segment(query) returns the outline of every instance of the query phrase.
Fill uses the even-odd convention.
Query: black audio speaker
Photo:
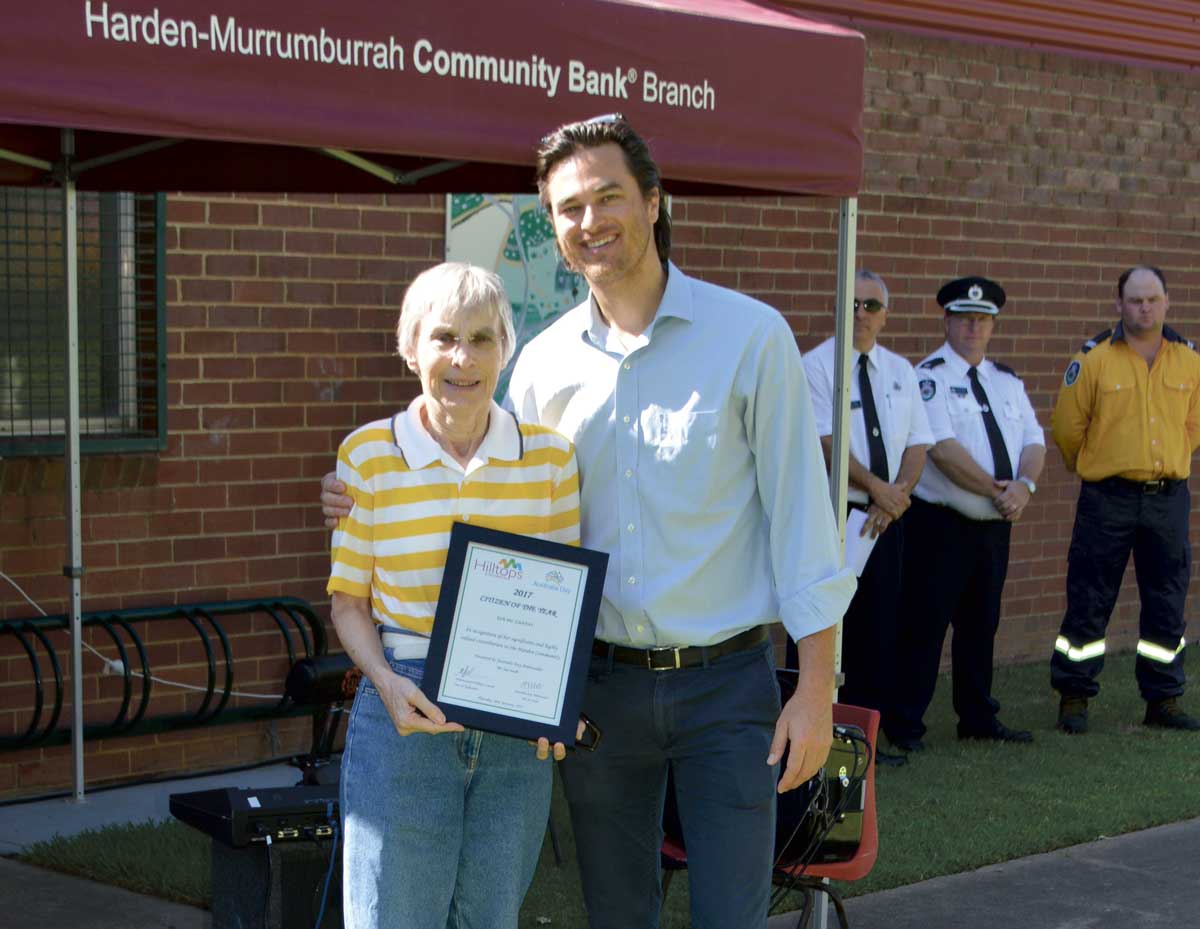
[[[218,841],[212,841],[212,929],[314,929],[342,929],[342,868],[340,842],[329,887],[324,914],[318,927],[317,920],[333,847],[332,839],[274,842],[270,847],[260,844],[235,848]]]

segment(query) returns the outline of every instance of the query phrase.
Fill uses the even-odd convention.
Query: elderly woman
[[[344,912],[347,929],[446,929],[447,925],[496,929],[516,926],[519,906],[533,876],[547,820],[552,774],[544,738],[535,748],[522,740],[466,729],[450,720],[419,688],[453,521],[463,521],[571,544],[579,542],[578,477],[572,445],[545,427],[519,423],[492,400],[499,373],[515,351],[511,310],[498,276],[466,264],[445,262],[418,275],[405,295],[397,330],[399,354],[420,379],[422,393],[403,411],[355,430],[340,445],[337,470],[355,503],[334,534],[330,582],[333,622],[342,643],[364,676],[353,706],[342,764],[341,807],[345,825]]]

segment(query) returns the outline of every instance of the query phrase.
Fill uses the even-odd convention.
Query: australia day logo
[[[533,581],[533,586],[547,590],[555,591],[561,593],[570,593],[569,589],[565,585],[565,575],[560,571],[556,569],[551,569],[545,573],[543,581]]]
[[[476,558],[473,567],[475,571],[494,577],[508,579],[520,579],[522,575],[522,564],[514,558],[501,558],[495,561]]]

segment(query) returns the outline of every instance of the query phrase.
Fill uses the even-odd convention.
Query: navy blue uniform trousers
[[[1097,677],[1103,665],[1103,650],[1080,651],[1103,640],[1131,551],[1133,555],[1141,605],[1136,676],[1143,700],[1152,701],[1179,695],[1184,691],[1184,606],[1189,582],[1191,557],[1189,537],[1190,496],[1186,480],[1168,481],[1159,492],[1146,493],[1142,484],[1117,478],[1082,483],[1068,556],[1067,607],[1060,632],[1071,650],[1056,650],[1051,661],[1051,685],[1062,694],[1092,697],[1100,691]]]
[[[972,520],[945,506],[932,504],[915,497],[903,518],[904,540],[894,705],[884,708],[883,725],[889,739],[908,741],[921,738],[927,729],[922,721],[935,690],[943,644],[948,627],[953,625],[952,652],[953,705],[963,732],[986,734],[994,728],[999,705],[991,695],[994,637],[999,624],[1001,597],[1007,573],[1011,528],[1009,522]]]

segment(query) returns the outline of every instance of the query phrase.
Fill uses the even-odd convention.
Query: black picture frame
[[[457,521],[452,526],[448,552],[421,687],[426,696],[443,710],[448,720],[473,728],[529,740],[544,736],[551,741],[573,747],[608,562],[607,553]],[[562,672],[566,678],[558,713],[552,719],[534,720],[519,714],[467,705],[448,696],[442,691],[446,665],[457,631],[463,627],[459,617],[468,554],[476,545],[517,558],[524,556],[576,566],[584,572],[571,621],[574,625],[569,654],[565,656]]]

